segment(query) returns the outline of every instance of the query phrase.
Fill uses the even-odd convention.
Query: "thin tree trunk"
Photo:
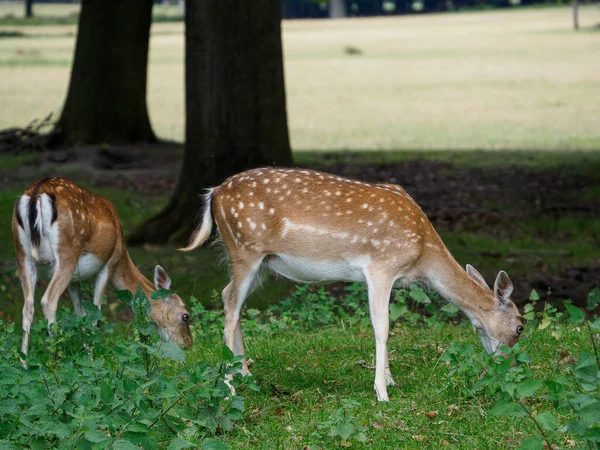
[[[25,0],[25,16],[26,18],[30,18],[33,17],[33,8],[32,10],[33,4],[33,0]]]
[[[343,18],[347,16],[346,9],[345,0],[329,0],[329,18]]]
[[[149,121],[146,99],[148,50],[153,0],[83,0],[82,5],[74,60],[69,88],[62,114],[56,126],[60,132],[50,145],[92,144],[106,142],[131,142],[156,140]]]
[[[169,241],[186,243],[195,225],[200,207],[200,198],[203,188],[220,184],[227,176],[254,167],[272,165],[289,165],[292,161],[288,135],[281,38],[281,0],[205,0],[200,2],[186,2],[186,138],[185,151],[178,185],[170,202],[163,212],[140,226],[128,240],[132,245],[144,242],[163,243]]]
[[[578,11],[579,1],[577,0],[573,0],[573,22],[574,30],[578,30],[579,28],[579,22]]]

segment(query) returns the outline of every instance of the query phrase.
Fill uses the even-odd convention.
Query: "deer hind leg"
[[[24,355],[28,353],[29,336],[34,314],[34,296],[37,279],[37,269],[35,260],[31,257],[22,255],[17,257],[19,275],[24,297],[23,315],[22,323],[23,333],[22,346],[21,350]]]
[[[94,289],[94,295],[93,302],[99,310],[101,309],[102,301],[103,296],[107,285],[111,277],[112,271],[108,263],[98,274],[96,278]]]
[[[246,298],[251,291],[252,286],[261,264],[262,259],[258,259],[251,264],[242,266],[235,264],[232,268],[233,275],[231,281],[222,292],[224,304],[225,322],[224,339],[225,343],[232,351],[236,356],[245,354],[240,319],[241,309]],[[247,358],[242,359],[243,366],[242,371],[243,376],[249,374]]]
[[[51,325],[56,322],[56,312],[58,301],[61,295],[66,289],[70,283],[77,266],[78,256],[72,252],[67,254],[56,255],[54,271],[50,282],[41,300],[42,309],[45,317]]]
[[[387,344],[389,332],[389,304],[392,282],[387,276],[368,275],[367,279],[370,313],[371,320],[374,330],[376,350],[376,366],[374,388],[378,401],[389,401],[387,390],[388,382],[392,379],[389,370],[387,352]]]
[[[82,317],[86,315],[86,313],[82,305],[79,288],[74,284],[68,284],[68,290],[75,312],[77,316]]]

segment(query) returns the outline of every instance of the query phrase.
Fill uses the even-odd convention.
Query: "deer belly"
[[[102,270],[105,265],[105,263],[99,260],[97,257],[90,253],[83,255],[80,257],[76,268],[72,278],[73,281],[85,280],[98,274]]]
[[[318,260],[284,254],[270,255],[266,261],[267,266],[275,272],[285,277],[294,281],[304,283],[334,281],[367,281],[364,274],[370,258],[363,258],[332,260]]]

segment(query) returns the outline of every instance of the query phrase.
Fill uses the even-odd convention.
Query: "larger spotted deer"
[[[34,294],[37,278],[37,263],[51,264],[52,277],[40,302],[45,317],[50,324],[56,322],[56,311],[59,298],[67,288],[78,316],[85,314],[75,282],[96,276],[93,298],[94,303],[99,309],[106,286],[109,282],[115,289],[135,291],[139,284],[148,298],[155,289],[170,289],[171,280],[162,267],[156,265],[153,283],[143,276],[132,261],[127,251],[119,218],[113,204],[104,197],[88,192],[69,180],[58,178],[46,178],[33,184],[16,200],[12,222],[12,232],[15,245],[18,270],[24,296],[22,353],[27,354],[30,331],[34,310]],[[192,346],[192,337],[189,327],[189,314],[181,298],[175,293],[165,299],[151,302],[151,319],[162,339],[186,346]]]
[[[245,299],[255,284],[261,268],[267,267],[278,274],[300,283],[334,281],[367,282],[370,313],[375,335],[376,351],[375,391],[379,401],[388,401],[387,385],[394,385],[388,362],[389,299],[395,281],[426,283],[463,311],[471,320],[488,352],[495,352],[501,344],[511,346],[516,343],[523,329],[523,321],[510,297],[513,287],[508,275],[501,270],[491,291],[482,276],[470,264],[464,270],[450,254],[424,213],[411,197],[400,186],[388,184],[370,184],[309,170],[277,168],[262,168],[244,172],[231,177],[219,186],[209,190],[205,197],[201,223],[184,251],[189,251],[199,246],[210,237],[214,219],[230,259],[232,279],[222,292],[225,316],[224,342],[237,355],[245,354],[240,323],[240,312]],[[249,372],[244,360],[243,373]]]

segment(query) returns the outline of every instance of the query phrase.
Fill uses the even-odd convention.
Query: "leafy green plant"
[[[542,311],[535,313],[535,304],[525,307],[526,315],[531,321],[530,325],[540,332],[548,332],[556,339],[560,338],[562,324],[586,328],[589,334],[591,351],[582,351],[575,363],[569,364],[551,379],[538,379],[532,367],[530,357],[521,351],[518,344],[512,348],[501,347],[496,355],[472,355],[472,346],[451,344],[441,358],[450,365],[449,374],[460,381],[469,393],[486,393],[495,403],[489,414],[494,416],[528,417],[534,424],[539,433],[522,441],[520,449],[533,449],[554,448],[553,441],[562,442],[572,437],[583,444],[579,448],[600,448],[600,363],[596,333],[600,328],[598,318],[593,322],[587,320],[585,311],[566,300],[564,304],[566,313],[560,312],[556,307],[546,304]],[[595,292],[588,301],[587,309],[591,312],[598,305]],[[534,290],[530,296],[534,303],[540,299]],[[546,406],[545,410],[539,409],[540,403]]]
[[[110,328],[94,325],[99,318],[92,305],[86,317],[78,318],[61,309],[60,326],[55,328],[51,340],[40,337],[46,332],[44,322],[36,326],[37,338],[28,359],[27,369],[23,367],[14,348],[17,341],[13,324],[7,325],[0,321],[0,351],[5,355],[0,362],[0,396],[3,400],[0,406],[0,447],[53,448],[105,448],[124,449],[137,448],[152,449],[167,445],[171,448],[225,448],[215,436],[232,430],[234,422],[241,419],[245,407],[244,397],[233,395],[225,380],[227,376],[233,377],[230,383],[239,392],[245,388],[257,389],[252,379],[236,374],[242,363],[225,347],[221,360],[212,365],[202,361],[192,365],[187,364],[185,353],[174,344],[158,341],[148,317],[151,306],[139,287],[135,294],[120,291],[119,296],[130,304],[134,310],[133,337],[130,341],[115,340]],[[160,298],[169,293],[156,291],[151,298]]]
[[[364,427],[353,414],[352,410],[361,405],[354,400],[341,398],[340,401],[341,405],[336,409],[330,413],[329,417],[318,424],[317,429],[311,433],[311,438],[324,442],[338,443],[343,446],[348,446],[352,441],[363,442],[367,440]]]

